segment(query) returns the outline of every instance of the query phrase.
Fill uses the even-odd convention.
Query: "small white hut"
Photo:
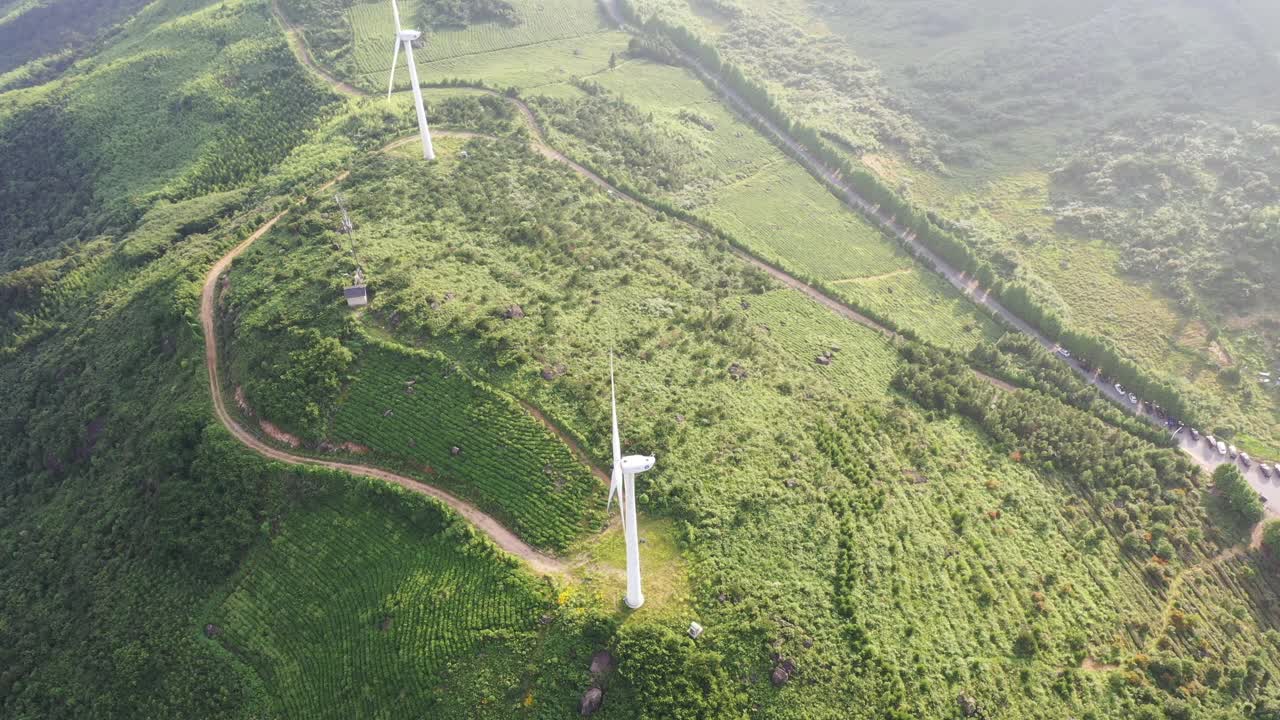
[[[354,285],[344,288],[344,295],[348,305],[351,308],[364,306],[368,304],[367,290],[362,270],[357,268],[354,278]]]

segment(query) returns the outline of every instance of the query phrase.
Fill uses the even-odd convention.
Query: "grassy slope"
[[[25,260],[52,256],[59,244],[70,245],[103,232],[120,232],[158,199],[181,199],[232,188],[261,175],[303,139],[308,127],[331,108],[333,99],[291,61],[284,39],[274,32],[265,4],[254,2],[202,3],[173,1],[148,6],[120,39],[78,71],[52,84],[17,93],[18,108],[0,124],[0,149],[18,181],[3,189],[4,248],[0,266],[8,269]],[[59,171],[50,172],[50,159]]]
[[[533,87],[591,73],[606,66],[611,53],[625,51],[626,35],[608,30],[593,0],[558,0],[546,1],[520,0],[512,4],[521,21],[514,25],[492,22],[466,28],[437,30],[425,33],[422,47],[414,50],[421,81],[428,83],[457,78],[484,81],[497,86]],[[373,90],[385,87],[391,59],[389,39],[394,35],[392,13],[388,3],[354,5],[349,12],[353,35],[352,48],[357,84]],[[403,88],[408,86],[408,73],[401,58],[396,83]],[[401,17],[406,28],[414,26],[411,12]]]
[[[1238,16],[1261,31],[1255,39],[1264,43],[1273,13],[1259,3],[1221,10],[1195,3],[1054,4],[1008,6],[992,2],[975,8],[931,0],[906,3],[864,2],[856,5],[742,2],[730,4],[802,29],[825,42],[843,43],[883,68],[886,82],[932,130],[953,136],[939,147],[952,165],[944,175],[905,162],[901,149],[878,149],[864,160],[892,183],[907,183],[916,199],[976,228],[991,247],[1020,263],[1024,275],[1077,326],[1110,338],[1143,365],[1184,380],[1186,389],[1225,428],[1233,428],[1255,453],[1280,456],[1280,397],[1256,386],[1249,401],[1238,388],[1219,383],[1215,375],[1229,355],[1237,365],[1256,368],[1275,362],[1273,344],[1259,328],[1227,330],[1215,343],[1204,330],[1205,319],[1222,326],[1235,325],[1219,317],[1195,318],[1149,285],[1117,272],[1115,251],[1056,229],[1042,209],[1048,204],[1048,177],[1043,168],[1060,152],[1119,118],[1158,111],[1203,112],[1224,117],[1269,119],[1271,108],[1257,79],[1270,73],[1248,70],[1256,63],[1251,42],[1239,40]],[[834,108],[810,102],[804,92],[744,51],[731,17],[707,11],[703,5],[653,0],[648,5],[718,38],[728,57],[753,68],[796,113],[822,127],[836,127],[843,121]],[[1023,232],[1039,239],[1033,244],[1016,239]]]
[[[801,275],[833,284],[836,292],[879,311],[903,327],[913,328],[931,341],[966,348],[998,333],[994,325],[944,282],[922,270],[907,254],[849,209],[750,126],[740,122],[688,71],[633,59],[612,70],[593,75],[591,80],[624,98],[693,151],[691,179],[683,186],[659,192],[658,197],[699,213],[767,259]],[[562,133],[553,133],[556,140],[582,157],[592,157],[591,144]],[[697,112],[713,123],[713,130],[680,121],[680,112]],[[841,282],[872,278],[902,271],[894,288],[882,289],[877,281]],[[603,169],[615,174],[623,170],[611,165]]]
[[[888,497],[886,508],[854,527],[859,571],[856,596],[880,654],[892,660],[913,692],[909,707],[921,717],[945,717],[959,691],[976,693],[987,703],[1009,702],[1025,718],[1091,710],[1101,717],[1132,717],[1132,697],[1108,689],[1109,674],[1074,673],[1085,655],[1126,660],[1159,635],[1166,597],[1143,579],[1140,560],[1121,554],[1116,537],[1087,548],[1081,538],[1095,522],[1061,480],[1012,463],[962,423],[926,421],[886,389],[897,358],[883,337],[833,316],[792,291],[718,292],[714,278],[742,282],[725,250],[676,226],[654,223],[509,145],[471,144],[469,160],[444,159],[451,175],[444,184],[396,160],[353,176],[347,189],[377,293],[365,321],[396,319],[391,331],[403,342],[442,348],[474,372],[543,407],[598,455],[607,452],[607,407],[600,347],[619,348],[619,389],[625,448],[657,453],[659,468],[640,479],[643,507],[672,515],[689,557],[693,607],[735,674],[750,678],[744,689],[769,717],[844,717],[875,689],[847,653],[831,581],[841,529],[827,502],[855,492],[834,472],[815,438],[846,403],[880,406],[887,418],[869,426],[840,426],[840,431],[867,443]],[[501,238],[507,220],[453,197],[446,187],[463,187],[480,200],[496,193],[557,229],[556,241],[517,246]],[[807,683],[774,691],[763,678],[772,667],[763,646],[797,661]],[[270,236],[262,252],[281,259],[285,275],[325,266],[297,250],[283,254]],[[1041,628],[1044,646],[1033,661],[1013,657],[1013,636],[1031,625]],[[1230,584],[1202,592],[1241,603],[1249,617],[1266,615]],[[1248,626],[1242,640],[1269,665],[1277,661],[1256,627]],[[1197,635],[1219,642],[1226,620],[1203,610]],[[492,321],[493,311],[519,302],[527,314],[520,322]],[[688,310],[705,307],[722,293],[708,326]],[[1064,695],[1053,689],[1068,669],[1074,683]],[[1204,560],[1188,549],[1176,569]],[[829,368],[813,360],[839,347]],[[1147,634],[1128,634],[1133,622],[1154,628]],[[736,363],[748,374],[734,381],[727,368]],[[551,382],[540,376],[548,367],[564,373]],[[993,600],[978,597],[985,585],[993,587]]]

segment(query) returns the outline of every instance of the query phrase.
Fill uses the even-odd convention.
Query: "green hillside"
[[[924,719],[1273,720],[1280,711],[1280,524],[1266,525],[1276,481],[1241,463],[1182,451],[1166,429],[1109,400],[1057,355],[980,308],[972,285],[958,290],[871,211],[855,211],[831,182],[877,177],[933,214],[918,217],[877,195],[900,221],[953,237],[999,293],[1021,287],[1071,329],[1111,338],[1124,356],[1186,395],[1209,430],[1264,459],[1280,459],[1276,384],[1262,381],[1277,357],[1263,274],[1274,260],[1269,5],[1132,1],[1071,6],[906,2],[477,0],[404,2],[404,16],[427,31],[418,54],[437,160],[423,161],[410,94],[383,98],[389,7],[336,0],[175,0],[99,5],[55,34],[23,30],[72,6],[0,0],[0,47],[0,276],[0,718],[285,718]],[[635,482],[647,603],[627,609],[622,528],[606,504],[613,363],[623,451],[658,458]],[[857,164],[828,172],[807,167],[812,153]],[[744,112],[716,81],[736,89],[768,122]],[[358,267],[369,304],[346,303]],[[660,19],[617,28],[613,12]]]

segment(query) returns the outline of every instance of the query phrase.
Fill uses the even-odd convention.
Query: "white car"
[[[1228,448],[1230,458],[1235,459],[1239,453],[1238,449],[1234,445],[1230,445]]]
[[[1138,400],[1137,396],[1133,393],[1128,393],[1128,399],[1131,404],[1137,404]]]
[[[1226,444],[1222,441],[1217,441],[1216,448],[1219,454],[1224,455],[1227,453],[1227,448]]]
[[[1125,391],[1123,387],[1120,383],[1115,383],[1114,387],[1117,392],[1121,395],[1125,395]]]

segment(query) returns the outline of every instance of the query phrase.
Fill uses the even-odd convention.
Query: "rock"
[[[743,299],[740,304],[742,310],[746,310],[750,309],[751,305],[747,300]]]
[[[590,672],[594,675],[601,675],[612,671],[616,664],[615,660],[609,651],[605,650],[601,650],[593,655],[590,666]]]
[[[685,421],[685,416],[682,414],[675,414],[675,422],[678,424],[683,424]]]
[[[521,319],[525,317],[525,313],[519,305],[513,304],[503,313],[503,317],[509,320]]]
[[[957,697],[957,702],[964,717],[975,717],[981,712],[977,702],[973,697],[963,694]]]
[[[728,370],[729,375],[736,381],[740,381],[746,379],[748,376],[748,371],[737,363],[732,363]]]
[[[784,484],[788,489],[792,489],[798,486],[798,481],[793,478],[788,478],[784,480]]]
[[[393,415],[393,411],[392,409],[388,409],[383,412],[383,417],[389,417]]]
[[[599,688],[592,687],[583,696],[580,702],[579,710],[581,716],[585,717],[591,715],[601,707],[603,699],[603,691]]]
[[[456,446],[453,446],[449,449],[452,456],[456,457],[460,455],[462,451],[460,447]]]
[[[696,622],[691,622],[688,631],[688,633],[691,638],[696,640],[704,631],[703,626]]]
[[[831,358],[827,355],[821,355],[816,358],[815,362],[820,365],[825,366],[831,365]]]
[[[770,678],[772,684],[776,687],[781,687],[789,681],[791,673],[782,666],[777,666],[772,672]]]

